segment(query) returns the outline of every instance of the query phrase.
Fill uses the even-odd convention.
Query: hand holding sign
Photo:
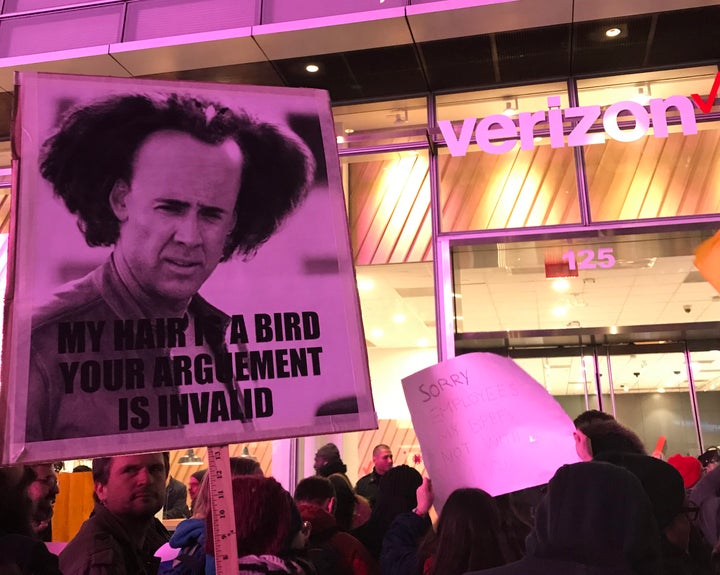
[[[574,427],[569,417],[546,390],[510,359],[488,353],[472,353],[443,362],[403,379],[404,391],[429,474],[433,477],[436,507],[439,511],[451,492],[459,487],[479,487],[494,496],[546,483],[562,464],[578,462],[572,435]]]

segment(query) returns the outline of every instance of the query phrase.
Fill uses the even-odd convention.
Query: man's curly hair
[[[173,130],[187,133],[205,143],[218,144],[232,138],[239,146],[243,155],[241,182],[235,206],[235,225],[224,246],[222,262],[238,252],[248,259],[268,240],[287,216],[304,198],[312,181],[315,165],[312,154],[299,137],[274,125],[253,119],[243,112],[236,112],[215,102],[204,101],[195,97],[177,94],[161,98],[133,94],[115,96],[74,109],[65,119],[56,133],[43,144],[40,167],[41,175],[53,185],[55,194],[62,199],[70,212],[78,216],[78,225],[89,246],[111,246],[118,240],[120,224],[109,203],[110,192],[119,180],[131,184],[134,161],[139,148],[150,135],[161,130]]]

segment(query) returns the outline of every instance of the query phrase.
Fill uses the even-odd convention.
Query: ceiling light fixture
[[[319,71],[319,66],[315,64],[308,64],[305,68],[307,72],[311,73],[315,73]]]
[[[358,290],[363,291],[370,291],[374,289],[375,285],[374,281],[372,279],[364,277],[358,277],[357,282]]]
[[[393,124],[400,125],[407,123],[409,119],[407,107],[402,109],[397,109],[392,111],[394,116],[394,120]]]
[[[518,102],[516,97],[506,101],[506,107],[502,114],[509,117],[514,116],[518,113]]]
[[[552,314],[556,317],[561,318],[566,316],[568,311],[567,306],[557,306],[553,308],[552,309]]]
[[[613,38],[619,36],[622,32],[620,28],[616,27],[608,28],[605,32],[605,36],[609,38]]]
[[[202,465],[204,460],[195,454],[192,448],[186,451],[185,455],[181,456],[178,461],[178,464],[183,465],[193,466]]]
[[[355,130],[351,128],[347,128],[344,130],[345,134],[353,134]]]
[[[562,278],[558,278],[553,281],[551,285],[553,290],[557,292],[567,292],[570,287],[570,282],[566,279]]]
[[[643,106],[648,106],[651,98],[650,85],[640,86],[638,89],[638,93],[635,97],[634,100]]]

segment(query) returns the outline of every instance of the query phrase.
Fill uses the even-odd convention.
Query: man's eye
[[[222,219],[222,213],[220,212],[202,212],[202,217],[210,221],[217,221],[221,219]]]

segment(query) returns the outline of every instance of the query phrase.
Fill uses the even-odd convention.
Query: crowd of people
[[[373,470],[352,486],[337,446],[327,443],[315,453],[315,474],[300,481],[291,494],[275,478],[265,476],[258,462],[249,456],[230,459],[238,566],[231,572],[243,575],[453,575],[482,573],[492,575],[717,575],[720,571],[720,451],[715,446],[698,457],[676,454],[664,461],[661,453],[648,454],[640,438],[609,415],[592,409],[575,418],[574,441],[581,462],[562,466],[546,484],[495,497],[473,485],[453,490],[432,523],[431,512],[435,499],[432,481],[408,465],[394,465],[391,447],[380,444],[373,449]],[[98,458],[92,464],[95,506],[92,514],[57,557],[45,546],[58,488],[55,465],[49,464],[0,468],[0,573],[16,575],[207,575],[216,571],[209,475],[203,470],[193,473],[187,487],[169,477],[169,458],[167,452]],[[156,517],[177,507],[184,518],[171,535]],[[190,494],[190,506],[170,503],[177,492]]]

